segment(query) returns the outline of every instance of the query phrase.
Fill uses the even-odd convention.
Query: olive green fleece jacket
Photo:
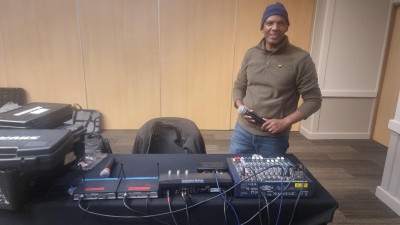
[[[297,109],[303,113],[306,118],[310,116],[320,108],[322,100],[321,93],[318,83],[318,78],[314,64],[309,53],[289,43],[286,35],[285,39],[276,51],[270,52],[265,49],[265,42],[263,38],[258,45],[248,50],[245,55],[240,70],[234,83],[233,92],[233,101],[242,100],[245,106],[246,106],[259,116],[268,119],[281,119],[291,114]],[[239,116],[237,121],[244,129],[253,134],[264,136],[279,136],[288,135],[290,131],[290,127],[286,130],[274,135],[267,132],[263,132],[259,126],[248,121]],[[302,97],[304,103],[298,106],[300,96]]]

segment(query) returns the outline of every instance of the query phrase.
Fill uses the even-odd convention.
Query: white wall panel
[[[387,154],[381,185],[377,187],[376,194],[377,197],[399,215],[400,215],[400,151],[400,95],[399,97],[396,109],[395,118],[389,121],[389,128],[391,132],[390,141]]]
[[[329,48],[325,78],[324,89],[329,90],[344,91],[348,90],[357,91],[375,91],[379,80],[379,67],[382,55],[382,49],[384,49],[384,42],[388,17],[389,1],[371,0],[354,0],[350,1],[344,0],[337,0],[335,6]]]
[[[321,89],[323,96],[323,101],[320,111],[312,116],[302,123],[300,130],[306,137],[314,139],[331,138],[341,138],[345,139],[354,138],[370,138],[375,104],[380,80],[381,66],[383,59],[388,27],[389,15],[391,0],[372,0],[318,0],[314,21],[314,29],[311,54],[316,64]]]
[[[320,115],[320,120],[318,132],[325,133],[335,133],[333,132],[342,133],[364,133],[368,132],[369,128],[370,120],[372,115],[374,103],[372,99],[348,98],[324,98],[324,107],[321,108]]]

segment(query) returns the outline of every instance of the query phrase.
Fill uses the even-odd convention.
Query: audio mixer
[[[228,168],[234,182],[234,193],[235,197],[259,197],[263,195],[266,197],[274,197],[282,195],[285,197],[296,197],[300,194],[301,197],[312,197],[314,190],[314,184],[312,180],[308,178],[302,165],[295,165],[288,159],[283,157],[271,158],[264,158],[259,155],[254,155],[251,157],[239,157],[227,158]]]

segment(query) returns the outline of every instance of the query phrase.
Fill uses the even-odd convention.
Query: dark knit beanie
[[[279,2],[267,6],[267,7],[264,12],[263,15],[261,23],[261,29],[263,28],[264,24],[268,17],[275,15],[279,15],[285,18],[288,24],[289,25],[290,25],[288,17],[288,14],[284,6],[284,5]]]

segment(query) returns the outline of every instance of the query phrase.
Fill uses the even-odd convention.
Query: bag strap
[[[80,104],[79,103],[75,103],[71,106],[77,110],[82,110],[82,108]]]
[[[73,113],[72,114],[72,124],[75,124],[76,123],[77,113],[78,110],[82,110],[82,108],[80,104],[76,103],[75,102],[72,106]]]

